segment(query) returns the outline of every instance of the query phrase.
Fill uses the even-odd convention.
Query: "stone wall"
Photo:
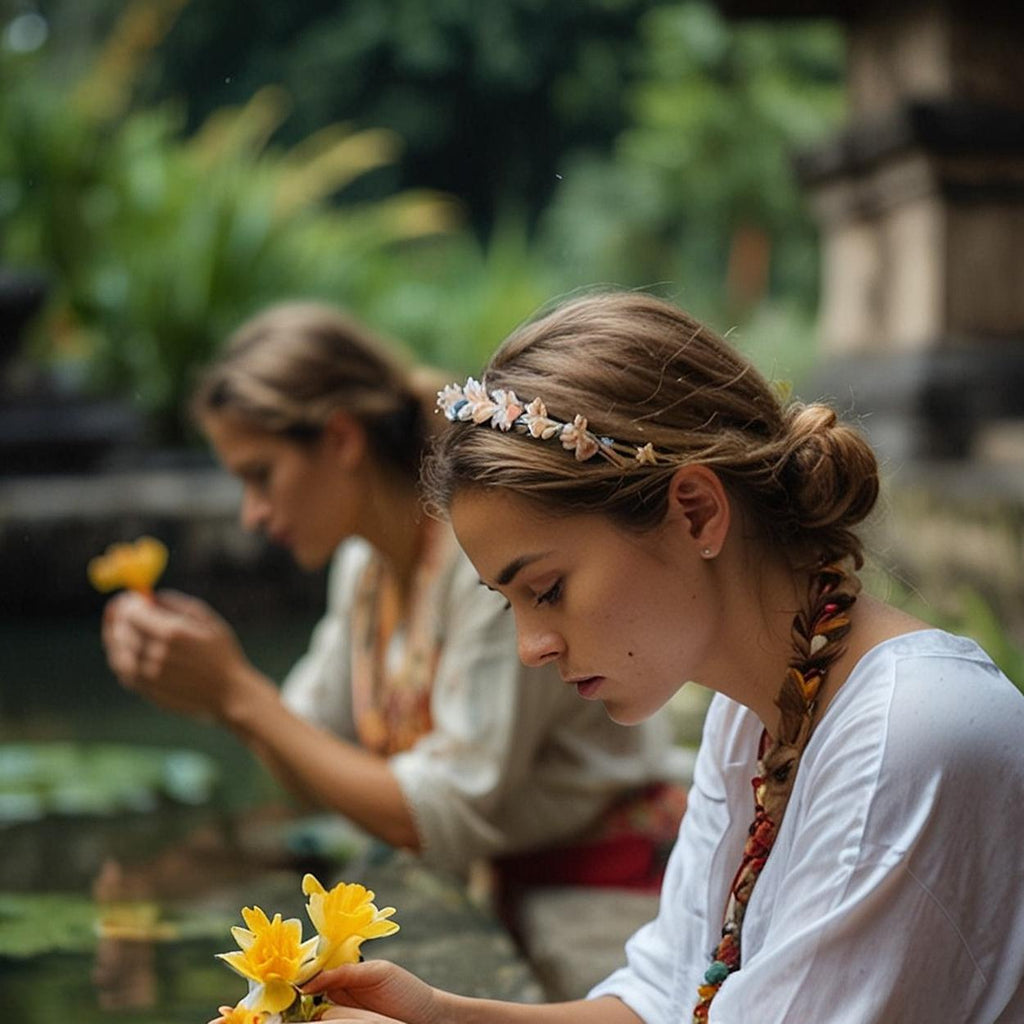
[[[232,620],[322,608],[324,600],[324,573],[302,573],[285,551],[270,547],[259,537],[244,533],[237,522],[239,493],[237,481],[213,466],[178,467],[31,476],[0,476],[0,615],[75,615],[98,611],[105,599],[90,588],[86,575],[86,563],[110,544],[150,534],[162,540],[170,550],[170,560],[162,584],[204,597]]]

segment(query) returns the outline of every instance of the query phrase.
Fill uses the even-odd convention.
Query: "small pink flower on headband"
[[[650,443],[640,446],[622,444],[610,438],[598,436],[589,430],[587,418],[577,413],[570,424],[549,416],[544,402],[537,396],[526,405],[511,389],[497,389],[489,394],[484,384],[470,377],[464,385],[450,384],[438,392],[437,405],[451,423],[488,424],[491,428],[526,434],[538,440],[558,438],[565,449],[573,452],[576,461],[586,461],[598,454],[617,465],[627,465],[631,462],[642,465],[655,465],[663,460]]]
[[[546,407],[539,397],[527,404],[524,415],[524,421],[528,431],[533,438],[547,440],[559,433],[563,424],[548,418]]]
[[[506,432],[512,428],[518,418],[523,413],[524,408],[513,391],[500,389],[493,392],[493,399],[496,406],[496,410],[491,417],[491,426]]]
[[[459,419],[463,420],[470,419],[475,423],[479,424],[491,419],[497,408],[497,404],[490,399],[483,385],[472,378],[468,378],[465,388],[466,405],[460,408]]]
[[[657,455],[652,444],[649,442],[643,446],[636,448],[635,460],[639,463],[653,465],[658,463]]]
[[[599,443],[587,429],[587,419],[578,413],[571,424],[564,424],[560,434],[560,439],[563,447],[574,452],[577,461],[586,461],[598,453],[600,449]]]

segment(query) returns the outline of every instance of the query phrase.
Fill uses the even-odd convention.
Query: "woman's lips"
[[[578,679],[572,681],[580,697],[590,700],[596,699],[599,690],[604,681],[604,677],[598,676],[591,676]]]

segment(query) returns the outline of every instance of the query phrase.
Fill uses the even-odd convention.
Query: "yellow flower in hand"
[[[394,907],[387,907],[379,910],[373,902],[375,894],[360,884],[340,883],[328,891],[312,874],[305,874],[302,885],[303,891],[310,898],[306,908],[310,919],[320,935],[316,959],[317,970],[327,970],[341,965],[359,962],[361,942],[370,939],[390,935],[399,930],[398,924],[387,919],[396,912]]]
[[[218,1011],[220,1016],[210,1021],[209,1024],[265,1024],[269,1015],[261,1011],[255,1011],[246,1005],[247,1000],[244,1000],[233,1007],[227,1006],[221,1006]]]
[[[249,995],[243,1002],[250,1012],[278,1013],[290,1006],[297,994],[295,986],[303,984],[319,969],[315,957],[318,940],[315,936],[303,943],[301,922],[296,919],[283,920],[278,912],[271,921],[258,906],[240,911],[249,929],[234,927],[232,933],[241,950],[216,955],[252,983]]]
[[[123,587],[149,594],[168,563],[168,552],[166,546],[155,538],[144,536],[132,543],[111,544],[104,554],[91,559],[88,565],[88,576],[94,587],[103,592]]]

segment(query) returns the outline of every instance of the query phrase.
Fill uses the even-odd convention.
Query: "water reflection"
[[[98,1009],[105,1010],[142,1009],[155,1007],[158,1002],[158,993],[154,944],[151,940],[101,938],[98,943],[95,961],[91,977],[96,989]]]
[[[238,922],[239,908],[286,871],[288,894],[297,888],[289,853],[265,838],[285,811],[278,788],[247,750],[223,731],[165,714],[119,689],[108,672],[100,649],[97,618],[52,621],[5,619],[0,630],[0,752],[28,742],[95,745],[110,743],[201,751],[217,764],[222,781],[214,800],[198,807],[163,798],[152,807],[97,806],[79,786],[74,804],[31,820],[0,822],[0,1001],[4,1019],[33,1024],[73,1019],[78,1024],[118,1021],[145,1024],[206,1021],[234,994],[229,975],[213,955],[231,947],[230,927]],[[285,622],[272,630],[240,630],[244,642],[271,675],[280,675],[304,648],[312,621]],[[302,910],[300,905],[280,908],[294,914]]]

